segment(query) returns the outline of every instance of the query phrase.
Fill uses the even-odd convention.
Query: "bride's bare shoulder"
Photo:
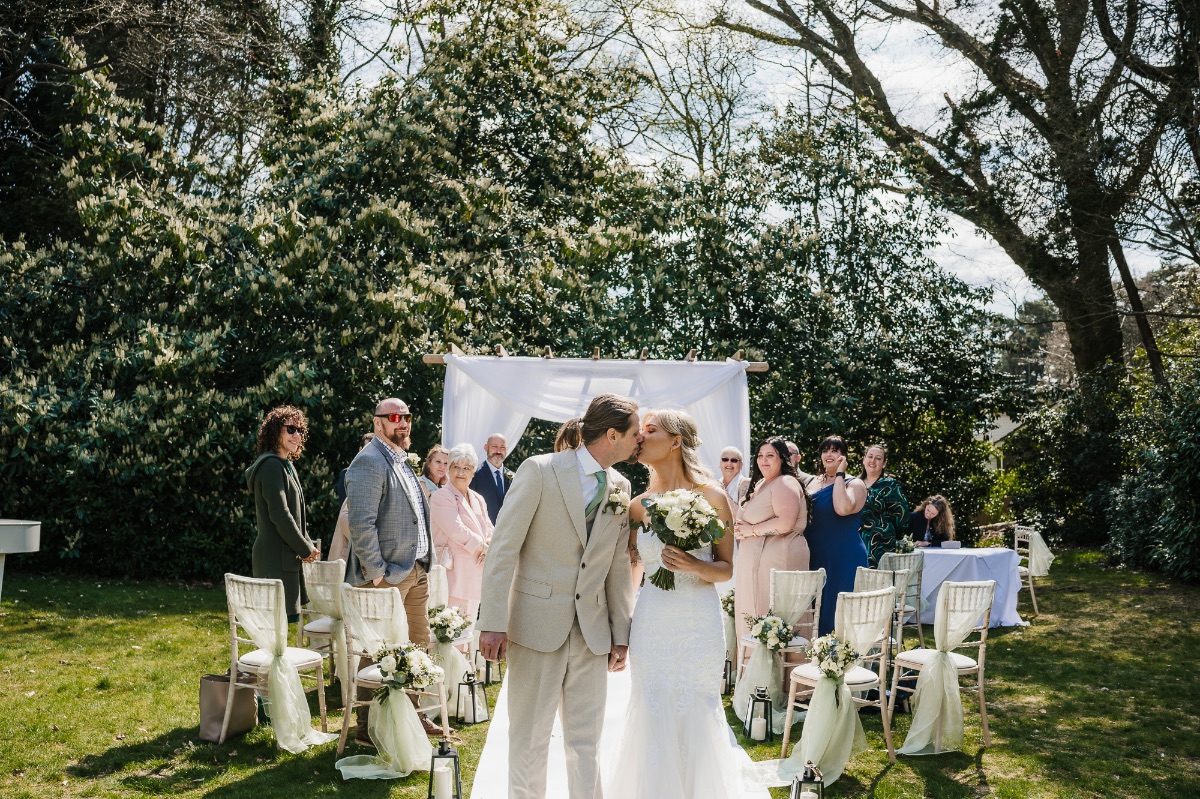
[[[644,519],[645,509],[641,501],[651,495],[647,492],[634,497],[631,501],[629,508],[629,515],[631,520],[638,523]]]

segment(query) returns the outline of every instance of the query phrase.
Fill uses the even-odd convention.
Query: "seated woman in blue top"
[[[848,448],[842,436],[830,435],[822,441],[819,449],[821,470],[807,482],[806,489],[811,498],[810,521],[805,535],[810,549],[810,569],[825,568],[826,582],[822,597],[822,605],[818,634],[824,635],[833,630],[838,592],[852,592],[857,567],[868,567],[868,553],[859,532],[860,518],[866,499],[867,491],[861,480],[846,476]]]
[[[955,540],[955,522],[948,500],[940,495],[933,495],[917,506],[909,516],[909,536],[917,547],[929,546],[938,547],[945,541]]]

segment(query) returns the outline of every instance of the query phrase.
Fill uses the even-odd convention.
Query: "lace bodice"
[[[639,529],[637,540],[637,548],[644,565],[645,573],[648,577],[662,567],[661,555],[666,545],[645,526]],[[684,572],[675,572],[675,578],[676,590],[683,587],[711,587],[712,584],[703,580],[695,574]],[[713,562],[714,558],[711,543],[697,549],[689,550],[690,554],[703,561]]]

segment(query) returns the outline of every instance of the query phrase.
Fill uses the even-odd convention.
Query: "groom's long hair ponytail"
[[[610,428],[626,433],[632,425],[638,406],[633,399],[620,395],[608,393],[596,396],[590,403],[583,417],[569,420],[561,426],[556,436],[554,448],[556,452],[566,449],[574,449],[597,440],[604,436]]]

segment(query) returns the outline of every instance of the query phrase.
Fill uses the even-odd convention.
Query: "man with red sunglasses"
[[[363,448],[348,467],[346,479],[349,525],[350,553],[347,562],[346,581],[356,587],[398,588],[403,600],[411,641],[424,648],[428,647],[430,638],[426,605],[428,598],[428,572],[433,551],[428,506],[406,454],[411,442],[412,415],[404,401],[389,397],[376,406],[373,418],[375,438]],[[368,743],[366,712],[359,711],[357,741]],[[440,728],[425,716],[421,717],[427,733],[440,734]],[[359,689],[366,693],[359,698],[370,699],[369,689]]]

